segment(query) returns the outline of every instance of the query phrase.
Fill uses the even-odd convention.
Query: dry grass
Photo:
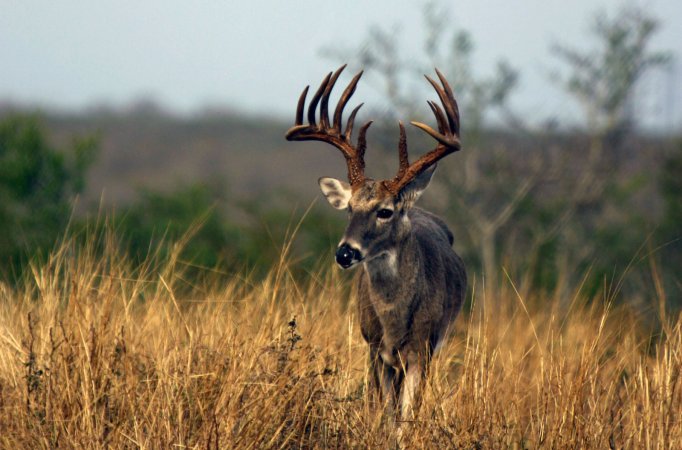
[[[291,280],[284,264],[273,268],[268,280],[256,284],[223,275],[214,287],[189,286],[173,258],[161,267],[133,270],[117,252],[110,238],[87,249],[67,242],[19,288],[0,287],[0,448],[388,448],[396,444],[395,431],[369,407],[365,393],[366,353],[352,299],[347,302],[345,284],[333,270],[329,275],[313,274],[304,286]],[[665,325],[657,335],[644,332],[638,316],[625,308],[612,308],[603,300],[540,298],[517,293],[510,282],[497,293],[473,293],[474,306],[457,319],[457,333],[436,357],[417,420],[405,426],[404,448],[682,448],[680,369],[681,361],[682,321],[662,319]]]

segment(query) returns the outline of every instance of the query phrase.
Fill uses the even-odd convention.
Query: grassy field
[[[52,254],[48,264],[34,270],[19,287],[0,286],[0,448],[390,448],[396,445],[395,427],[370,408],[365,391],[367,357],[348,280],[335,269],[311,274],[303,283],[292,278],[285,262],[273,267],[265,282],[217,273],[196,285],[185,278],[185,265],[173,256],[163,262],[151,255],[146,266],[134,268],[119,253],[114,238],[104,236],[85,246],[66,242]],[[455,334],[436,356],[416,421],[405,423],[401,446],[409,448],[682,448],[680,367],[682,363],[682,320],[664,315],[664,292],[653,290],[648,313],[610,304],[612,286],[597,298],[585,299],[577,286],[569,297],[543,297],[524,292],[508,276],[503,286],[493,292],[470,292],[468,308],[457,318]]]

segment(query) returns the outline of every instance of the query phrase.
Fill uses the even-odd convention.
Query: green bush
[[[95,138],[76,138],[68,148],[60,149],[50,145],[38,118],[30,115],[11,115],[0,121],[0,273],[5,277],[12,274],[18,274],[29,259],[43,255],[54,245],[69,222],[72,210],[72,201],[75,195],[83,190],[86,170],[93,163],[97,146]]]
[[[270,198],[255,198],[238,202],[225,198],[224,189],[201,184],[182,186],[171,192],[164,193],[142,189],[138,194],[138,200],[123,211],[114,222],[118,234],[126,245],[126,251],[139,263],[149,260],[150,248],[161,252],[160,257],[165,258],[171,250],[172,244],[185,239],[180,256],[181,262],[193,269],[195,274],[206,268],[230,272],[247,272],[256,277],[266,274],[272,266],[277,264],[283,253],[287,253],[287,262],[295,261],[297,269],[307,271],[314,267],[320,259],[332,254],[331,250],[342,231],[341,221],[328,216],[322,208],[314,208],[308,212],[302,222],[303,211],[292,213],[291,207],[295,200],[280,201]]]
[[[682,267],[682,176],[682,141],[677,144],[676,151],[669,155],[664,162],[659,180],[659,187],[664,203],[664,214],[658,232],[658,242],[663,246],[661,250],[661,259],[664,263],[661,268],[666,279],[668,288],[671,292],[669,297],[678,307],[682,305],[682,279],[679,268]]]

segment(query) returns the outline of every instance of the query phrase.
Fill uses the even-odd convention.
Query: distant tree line
[[[92,137],[75,138],[71,145],[58,149],[50,144],[37,116],[12,115],[0,120],[0,277],[6,281],[20,277],[31,264],[39,266],[66,235],[87,238],[92,227],[106,227],[116,235],[121,247],[135,264],[148,264],[151,259],[163,260],[183,241],[180,259],[193,275],[217,271],[227,276],[238,274],[257,278],[266,274],[285,252],[300,276],[320,266],[331,267],[331,251],[344,227],[344,216],[326,212],[327,208],[291,211],[296,199],[293,194],[277,194],[284,198],[265,196],[245,200],[232,197],[224,186],[201,184],[183,185],[170,192],[140,190],[136,200],[114,211],[74,214],[74,197],[85,188],[85,175],[97,154],[97,140]],[[590,271],[591,289],[598,290],[606,278],[612,283],[632,261],[647,270],[653,259],[671,295],[681,291],[678,269],[682,264],[682,143],[671,146],[647,166],[599,172],[603,186],[568,209],[564,206],[574,195],[562,178],[581,168],[569,163],[524,187],[523,177],[540,177],[510,161],[509,153],[521,151],[523,142],[505,134],[492,139],[496,132],[488,131],[484,142],[508,142],[504,153],[491,152],[488,158],[475,157],[478,174],[461,170],[457,164],[439,180],[446,194],[432,198],[436,208],[446,214],[456,233],[458,250],[463,251],[471,273],[481,274],[485,269],[478,228],[472,226],[466,203],[479,203],[474,214],[496,207],[497,198],[511,206],[493,240],[494,265],[524,275],[532,289],[552,290],[560,288],[569,270],[576,277]],[[558,134],[544,138],[557,152],[585,145],[588,135],[566,137]],[[649,149],[666,144],[662,139],[640,138],[630,141]]]
[[[151,259],[164,260],[179,242],[185,242],[180,257],[190,272],[197,274],[207,270],[216,270],[231,274],[239,272],[259,276],[266,274],[284,251],[294,251],[299,257],[324,254],[339,231],[339,221],[311,209],[300,222],[304,210],[293,214],[289,207],[275,205],[292,205],[293,201],[275,202],[272,197],[243,200],[228,198],[225,187],[199,183],[181,186],[170,192],[140,189],[136,201],[114,211],[105,211],[104,217],[95,210],[82,214],[74,215],[74,199],[84,190],[87,170],[95,160],[99,143],[94,136],[74,138],[72,145],[58,149],[50,143],[39,116],[19,113],[9,115],[0,120],[0,279],[17,280],[31,264],[38,265],[68,236],[92,237],[97,228],[108,228],[118,237],[122,248],[136,264],[146,263]],[[314,258],[305,258],[299,266],[299,270],[311,270],[318,259]],[[299,232],[293,244],[286,241],[288,233]]]

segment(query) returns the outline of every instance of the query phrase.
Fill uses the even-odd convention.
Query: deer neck
[[[415,261],[411,261],[410,254],[415,254],[416,239],[411,234],[405,240],[386,250],[377,256],[364,263],[364,269],[368,275],[370,287],[373,294],[384,302],[391,303],[395,301],[402,291],[404,291],[404,286],[412,283],[413,275],[416,266]]]

